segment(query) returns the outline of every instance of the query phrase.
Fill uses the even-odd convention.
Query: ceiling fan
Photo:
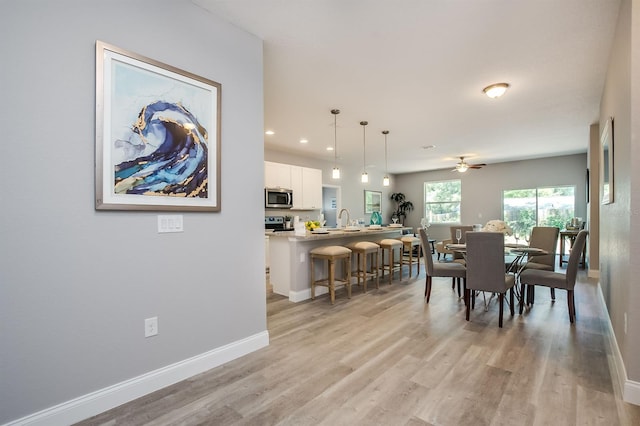
[[[469,164],[464,161],[464,157],[460,157],[460,162],[457,163],[455,167],[452,171],[456,171],[461,173],[465,172],[469,169],[479,169],[487,165],[483,163],[477,164]]]

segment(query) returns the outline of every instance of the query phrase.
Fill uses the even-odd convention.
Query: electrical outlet
[[[145,338],[151,337],[154,336],[158,334],[158,318],[156,317],[151,317],[153,318],[149,318],[145,319]]]
[[[624,332],[625,336],[627,334],[628,326],[627,314],[628,313],[624,312]]]

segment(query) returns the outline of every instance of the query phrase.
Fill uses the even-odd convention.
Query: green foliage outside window
[[[425,217],[429,223],[460,223],[461,187],[461,180],[449,180],[447,181],[425,182],[424,187],[425,211]]]
[[[534,226],[553,226],[563,229],[566,223],[574,217],[575,207],[575,186],[558,186],[533,189],[503,190],[503,208],[504,220],[514,229],[514,237],[521,238],[527,238]]]

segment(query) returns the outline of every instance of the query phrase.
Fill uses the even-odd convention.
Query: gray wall
[[[266,331],[266,318],[262,222],[263,153],[262,42],[207,13],[186,0],[88,1],[58,0],[54,2],[6,0],[0,4],[0,55],[3,59],[0,74],[2,144],[0,214],[0,424]],[[157,212],[99,212],[94,210],[95,40],[101,40],[222,83],[222,211],[218,213],[184,213],[184,234],[157,234]],[[159,316],[159,336],[147,340],[143,336],[143,320],[152,316]]]
[[[636,237],[640,232],[637,214],[640,208],[640,171],[637,166],[640,158],[638,135],[640,135],[640,94],[637,82],[640,68],[640,35],[636,29],[640,27],[640,9],[637,2],[623,0],[621,7],[600,110],[600,129],[602,129],[607,118],[614,117],[614,204],[600,206],[600,281],[617,342],[623,358],[628,378],[636,382],[640,382],[640,311],[640,288],[637,281],[640,274],[640,265],[637,260],[640,253],[640,239]],[[628,315],[628,332],[624,330],[624,315]]]
[[[489,220],[502,218],[502,191],[509,189],[535,188],[543,186],[576,185],[576,216],[586,218],[586,180],[587,158],[586,153],[567,156],[552,157],[541,159],[491,164],[481,169],[471,170],[461,174],[452,172],[450,169],[444,170],[397,175],[396,187],[414,203],[415,210],[408,215],[408,226],[419,227],[424,207],[424,195],[423,190],[424,182],[455,179],[460,178],[462,182],[461,224],[484,224]],[[439,240],[449,238],[449,226],[435,226],[430,227],[430,235]],[[589,139],[589,127],[585,125],[585,146]]]

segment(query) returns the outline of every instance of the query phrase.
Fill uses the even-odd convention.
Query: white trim
[[[624,401],[636,405],[640,405],[640,382],[630,380],[626,380],[624,387]]]
[[[608,339],[616,372],[617,382],[612,384],[617,387],[624,401],[636,405],[640,405],[640,382],[633,381],[628,379],[626,370],[622,356],[620,351],[610,318],[600,283],[597,284],[598,289],[597,292],[605,315],[608,332]]]
[[[269,345],[269,335],[267,330],[204,353],[161,368],[60,404],[5,424],[5,426],[41,425],[54,426],[71,424],[93,416],[193,376],[260,349]]]
[[[311,289],[310,288],[299,291],[289,291],[289,301],[296,303],[306,300],[311,299]],[[321,287],[316,287],[315,295],[318,296],[328,293],[328,289],[323,286],[319,286]]]

